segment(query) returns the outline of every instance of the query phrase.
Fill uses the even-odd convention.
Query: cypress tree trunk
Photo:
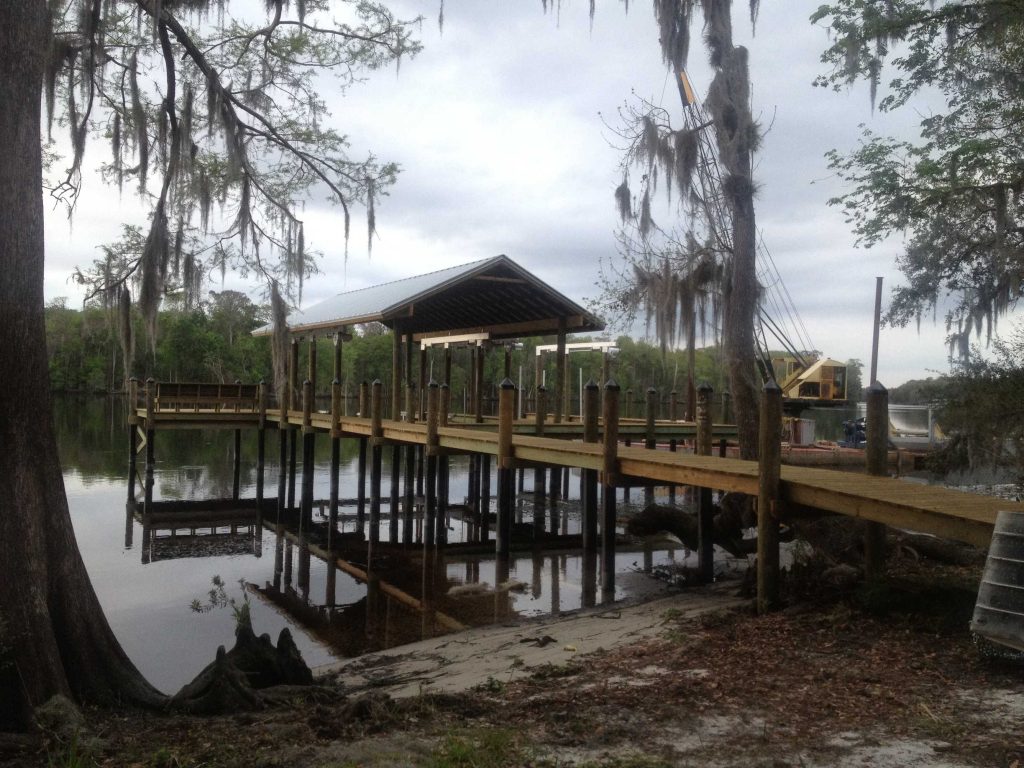
[[[0,359],[5,369],[0,394],[0,686],[0,728],[27,724],[32,708],[58,692],[80,701],[156,703],[164,698],[145,681],[121,649],[104,616],[77,548],[66,500],[53,425],[44,331],[43,296],[44,259],[40,113],[43,72],[50,41],[45,0],[25,0],[6,4],[0,31],[0,228]]]

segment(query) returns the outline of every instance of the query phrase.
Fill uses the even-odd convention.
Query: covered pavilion
[[[603,331],[604,322],[503,254],[489,258],[366,288],[344,292],[288,316],[287,325],[291,339],[292,377],[296,373],[299,341],[309,340],[312,355],[317,338],[335,339],[335,373],[339,373],[342,344],[356,324],[379,322],[393,331],[392,377],[390,390],[391,418],[397,418],[401,411],[403,356],[406,387],[413,387],[413,347],[420,345],[419,392],[426,386],[426,349],[441,344],[445,351],[444,382],[450,381],[451,347],[459,345],[471,346],[474,352],[472,398],[475,417],[480,418],[484,352],[496,342],[528,337],[556,335],[557,367],[554,398],[555,421],[562,420],[567,383],[566,334]],[[270,335],[273,326],[268,325],[256,330],[254,335]],[[506,376],[509,372],[511,347],[506,347]]]

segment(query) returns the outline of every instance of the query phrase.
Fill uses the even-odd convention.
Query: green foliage
[[[992,357],[985,358],[975,347],[969,357],[954,364],[952,372],[939,390],[945,401],[939,415],[939,422],[951,439],[945,453],[949,469],[960,466],[1005,468],[1024,476],[1024,356],[1024,329],[1018,326],[1010,336],[992,341]]]
[[[61,744],[47,754],[47,768],[92,768],[98,764],[90,749],[83,746],[78,737],[73,737],[67,743]]]
[[[224,581],[218,574],[211,578],[212,587],[207,594],[207,599],[205,603],[195,598],[190,605],[191,610],[197,613],[208,613],[215,609],[230,608],[237,626],[251,626],[251,606],[245,580],[240,578],[239,583],[243,599],[239,600],[227,593]]]
[[[947,294],[955,298],[946,318],[951,344],[967,356],[971,334],[991,338],[997,318],[1014,306],[1020,296],[1024,231],[1017,224],[1022,213],[1020,196],[1024,186],[1024,134],[1018,129],[1024,110],[1024,0],[984,0],[972,3],[925,0],[840,0],[821,6],[811,20],[828,26],[833,43],[822,58],[833,70],[818,79],[818,84],[838,89],[858,79],[869,80],[874,101],[884,65],[894,72],[879,106],[884,112],[907,105],[924,89],[941,94],[946,108],[922,110],[919,141],[913,142],[878,136],[865,129],[861,144],[849,154],[829,153],[830,165],[852,189],[829,202],[843,209],[861,244],[869,247],[894,234],[905,236],[908,246],[897,262],[907,282],[896,289],[886,319],[901,326],[936,307]]]

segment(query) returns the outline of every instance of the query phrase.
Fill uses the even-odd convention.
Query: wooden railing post
[[[888,392],[884,386],[876,381],[867,388],[866,417],[866,474],[885,477],[888,473],[888,439],[889,435]],[[864,525],[865,576],[870,580],[879,580],[884,576],[886,559],[886,528],[884,524],[872,521],[866,521]]]
[[[440,455],[438,461],[438,501],[439,515],[446,517],[449,504],[449,460],[447,455]],[[451,396],[451,389],[446,381],[439,386],[439,409],[438,419],[440,427],[448,427],[449,419]],[[450,360],[448,354],[449,350],[446,349],[446,360]],[[443,534],[447,537],[447,527]]]
[[[601,560],[602,564],[601,579],[603,597],[607,600],[614,598],[615,576],[616,502],[615,495],[618,467],[617,451],[618,445],[619,387],[613,379],[609,379],[605,386],[603,412],[603,436],[602,481],[603,487],[602,510],[602,547]]]
[[[539,465],[534,471],[534,481],[533,485],[534,495],[534,526],[537,531],[544,531],[544,500],[546,493],[546,470]],[[535,418],[534,426],[536,435],[540,437],[544,434],[547,404],[546,389],[543,385],[538,385],[536,389]]]
[[[669,420],[673,422],[677,420],[677,392],[674,388],[670,393],[669,398]]]
[[[782,407],[782,391],[776,382],[770,381],[763,387],[761,400],[759,434],[759,487],[757,511],[758,527],[757,552],[757,609],[759,614],[763,614],[775,608],[779,601],[779,522],[781,514],[779,490],[781,467]]]
[[[439,426],[445,427],[449,426],[450,403],[451,390],[447,382],[441,384],[439,389],[440,393],[439,410]]]
[[[633,392],[632,388],[627,388],[625,395],[625,401],[622,410],[623,417],[628,419],[632,417],[632,410]]]
[[[128,503],[134,505],[135,501],[135,493],[137,465],[138,441],[138,379],[134,376],[129,379],[128,386],[128,408],[127,421],[129,436],[128,491]]]
[[[656,446],[656,421],[658,413],[658,391],[652,386],[646,390],[645,407],[645,430],[644,447],[649,450],[654,450]],[[647,507],[654,503],[654,485],[647,484],[644,488],[644,502]]]
[[[418,410],[415,385],[411,382],[406,385],[405,402],[405,420],[409,423],[415,423],[417,420],[417,412]]]
[[[147,516],[152,510],[152,502],[155,466],[155,425],[154,421],[155,407],[155,380],[150,376],[146,382],[145,404],[146,418],[146,452],[144,494],[144,512]]]
[[[257,440],[257,458],[256,491],[257,503],[262,517],[264,494],[265,450],[267,401],[267,385],[264,379],[258,383],[257,392],[258,414],[259,414]]]
[[[497,508],[496,553],[500,556],[506,556],[510,551],[514,497],[513,448],[513,426],[515,418],[515,399],[516,389],[513,381],[506,377],[500,384],[498,414],[497,488],[498,493]]]
[[[714,512],[710,488],[700,487],[698,491],[698,571],[701,580],[706,583],[713,581],[714,575],[713,546],[714,548],[713,525]],[[712,456],[712,419],[711,415],[713,388],[705,381],[696,388],[696,411],[697,433],[695,448],[695,454],[702,456]]]

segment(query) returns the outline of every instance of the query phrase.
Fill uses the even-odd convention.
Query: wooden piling
[[[866,414],[866,469],[868,475],[887,476],[889,418],[888,413],[888,393],[885,387],[875,380],[867,389]],[[864,530],[865,574],[867,579],[877,581],[884,577],[886,561],[886,526],[881,523],[865,520]]]
[[[598,471],[584,468],[581,472],[582,518],[582,541],[584,553],[596,553],[598,537]],[[584,387],[583,419],[583,440],[587,443],[597,443],[599,438],[599,424],[600,388],[591,378]]]
[[[147,516],[152,511],[152,503],[155,467],[155,429],[154,425],[155,409],[155,380],[151,377],[147,379],[145,398],[146,422],[145,436],[146,440],[145,476],[144,485],[144,512]]]
[[[302,391],[302,439],[303,443],[302,462],[302,481],[300,511],[300,531],[308,531],[312,518],[312,510],[314,483],[314,465],[315,433],[312,426],[313,392],[313,382],[308,378],[303,382]]]
[[[399,543],[399,512],[400,490],[401,460],[402,447],[398,443],[391,445],[389,512],[388,539],[390,543]],[[407,450],[413,446],[407,446]]]
[[[257,503],[262,516],[265,486],[265,447],[267,412],[267,401],[268,397],[266,380],[260,380],[258,387],[258,405],[259,413],[257,439],[256,493]]]
[[[559,317],[556,343],[556,377],[554,397],[554,420],[556,424],[561,423],[566,416],[565,407],[565,402],[567,391],[567,362],[566,343],[567,323],[565,317]]]
[[[446,528],[443,516],[438,513],[438,453],[439,439],[438,432],[440,417],[440,395],[437,382],[431,379],[427,385],[426,436],[425,506],[426,512],[424,524],[425,542],[429,536],[438,546],[446,543]]]
[[[763,386],[761,401],[759,433],[759,487],[757,511],[758,527],[757,552],[757,609],[759,614],[767,613],[779,604],[779,522],[781,515],[780,486],[782,422],[782,391],[776,382],[770,381]]]
[[[391,394],[391,407],[390,418],[397,421],[400,417],[401,391],[401,341],[402,337],[399,324],[396,320],[393,328]]]
[[[506,556],[510,553],[514,497],[513,452],[512,438],[515,415],[515,384],[507,376],[500,384],[498,415],[497,494],[496,553],[500,556]]]
[[[403,488],[404,492],[403,503],[403,542],[410,545],[413,540],[413,533],[415,514],[415,494],[414,490],[415,474],[415,453],[414,446],[408,445],[404,447],[404,483]]]
[[[232,498],[238,501],[240,494],[240,473],[241,451],[241,429],[234,429],[233,452]]]
[[[474,372],[473,378],[474,380],[473,407],[474,421],[481,424],[483,420],[482,402],[483,398],[484,380],[485,347],[479,344],[475,349]]]
[[[486,543],[489,539],[489,532],[491,497],[491,456],[487,454],[482,454],[479,461],[480,475],[480,500],[478,505],[480,526],[479,531],[479,540]]]
[[[342,392],[340,380],[336,377],[332,380],[331,399],[331,432],[330,491],[329,503],[328,550],[332,549],[335,536],[339,511],[339,496],[340,448],[341,438],[340,421],[342,414]],[[340,368],[340,334],[337,334],[335,345],[335,369]],[[335,568],[331,567],[328,571],[333,572]]]
[[[534,521],[535,527],[538,531],[543,529],[544,519],[544,507],[546,472],[543,467],[539,466],[534,471]],[[545,427],[546,407],[546,388],[539,384],[536,390],[536,401],[534,430],[537,436],[543,436]]]
[[[298,456],[298,440],[299,430],[290,423],[290,414],[286,414],[290,442],[289,451],[288,480],[287,506],[289,511],[295,510],[297,460]],[[287,407],[289,412],[298,408],[301,392],[298,382],[299,352],[299,343],[297,339],[293,339],[290,344],[289,365],[289,382],[288,389],[289,401]]]
[[[698,571],[701,582],[710,583],[714,578],[714,539],[713,528],[714,512],[710,488],[700,487],[697,492],[698,508]],[[703,456],[710,456],[712,451],[712,417],[711,413],[713,390],[709,383],[703,382],[696,388],[696,411],[697,433],[695,445],[695,454]]]
[[[382,447],[383,432],[382,427],[382,386],[380,380],[375,380],[372,385],[370,403],[371,431],[371,445],[369,542],[372,546],[379,542],[381,491]]]
[[[656,449],[656,422],[658,414],[658,392],[653,386],[647,389],[645,407],[645,434],[644,445],[645,449],[652,450]],[[644,502],[647,507],[654,503],[654,486],[646,485],[644,489]]]
[[[603,485],[601,534],[601,580],[603,599],[608,600],[614,599],[615,579],[615,553],[616,517],[615,484],[617,479],[618,463],[617,456],[619,408],[619,387],[613,379],[609,379],[604,388],[603,421],[603,449],[601,481]]]
[[[668,417],[670,421],[675,422],[677,419],[677,392],[674,388],[669,394],[669,398]]]
[[[128,491],[127,498],[130,505],[135,503],[138,444],[138,417],[137,413],[138,389],[139,380],[135,377],[130,377],[128,391],[128,411],[127,420],[129,435],[128,480]]]

